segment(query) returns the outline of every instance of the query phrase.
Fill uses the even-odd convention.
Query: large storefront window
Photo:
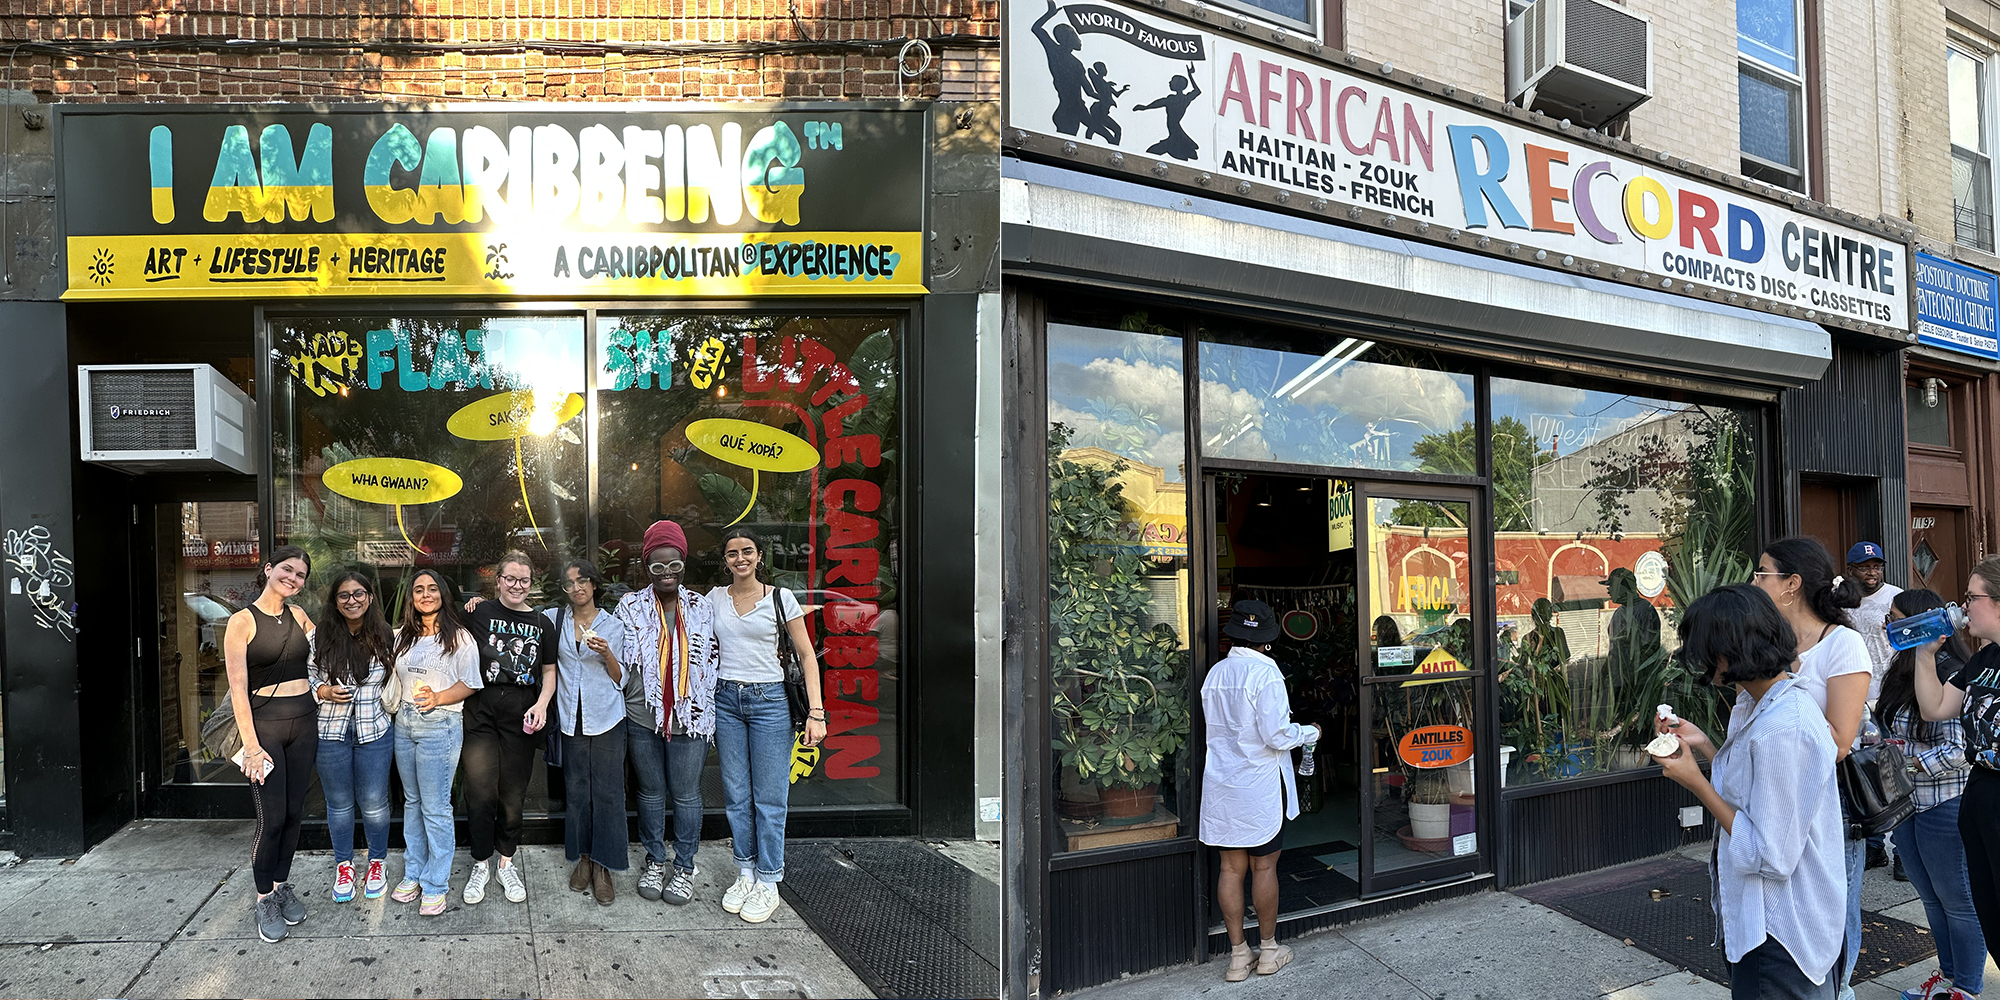
[[[1651,737],[1654,706],[1665,702],[1709,732],[1719,732],[1725,704],[1717,693],[1674,663],[1681,609],[1716,586],[1749,579],[1755,534],[1755,454],[1747,411],[1560,385],[1495,378],[1492,382],[1495,547],[1503,757],[1511,759],[1507,782],[1520,784],[1650,766],[1641,748]]]
[[[1186,746],[1191,722],[1186,460],[1182,340],[1172,329],[1137,313],[1049,323],[1049,422],[1048,446],[1051,705],[1051,735],[1059,852],[1174,838],[1192,831],[1185,809]]]
[[[682,523],[689,535],[689,586],[726,585],[720,542],[727,528],[748,526],[764,541],[768,581],[796,592],[820,648],[830,729],[821,769],[791,789],[794,805],[892,804],[899,801],[900,698],[898,537],[901,522],[900,345],[898,320],[881,316],[826,318],[676,312],[603,315],[598,318],[599,565],[623,589],[648,582],[639,542],[647,526],[661,517]]]
[[[510,547],[527,551],[537,565],[532,604],[552,607],[561,597],[554,578],[569,559],[590,558],[615,582],[605,604],[647,580],[637,542],[654,519],[676,519],[690,535],[688,587],[703,589],[728,583],[719,547],[726,528],[747,525],[765,540],[770,581],[796,591],[820,650],[830,731],[818,770],[792,787],[795,806],[891,804],[901,801],[897,542],[901,517],[900,318],[882,315],[832,318],[685,312],[603,314],[590,332],[583,314],[482,316],[290,318],[275,322],[271,338],[285,365],[274,400],[276,543],[306,546],[321,578],[335,566],[357,564],[382,576],[386,611],[400,606],[402,584],[414,567],[438,566],[468,595],[492,595],[495,559]],[[306,604],[316,611],[324,593],[308,593]]]
[[[1465,476],[1478,472],[1470,427],[1475,403],[1474,376],[1449,371],[1428,351],[1378,343],[1359,336],[1329,336],[1287,329],[1217,326],[1215,333],[1204,332],[1200,350],[1202,447],[1203,457],[1293,463],[1326,467],[1395,470],[1427,468],[1461,454],[1465,461],[1448,471]]]

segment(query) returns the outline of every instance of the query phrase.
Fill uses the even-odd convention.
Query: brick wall
[[[29,89],[44,101],[122,101],[221,102],[285,100],[363,101],[380,99],[545,100],[998,99],[998,0],[293,0],[15,0],[0,10],[0,40],[43,43],[18,51],[6,89]],[[913,79],[898,73],[898,53],[907,38],[927,39],[932,57]],[[913,50],[906,64],[914,70],[922,60]]]

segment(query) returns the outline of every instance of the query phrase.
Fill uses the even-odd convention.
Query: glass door
[[[257,597],[256,577],[261,566],[257,504],[234,500],[170,500],[153,504],[157,638],[156,772],[150,777],[149,787],[211,783],[241,786],[241,774],[230,762],[209,758],[201,748],[200,733],[204,721],[226,699],[227,687],[221,644],[230,616]]]
[[[1360,670],[1361,893],[1365,897],[1428,881],[1458,877],[1478,871],[1489,840],[1481,834],[1493,809],[1481,806],[1480,766],[1474,751],[1480,744],[1485,675],[1491,667],[1490,611],[1482,585],[1489,560],[1476,489],[1363,482],[1355,485],[1354,532],[1357,540]]]

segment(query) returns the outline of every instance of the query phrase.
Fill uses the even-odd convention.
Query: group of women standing
[[[257,820],[252,855],[259,934],[274,943],[307,916],[290,873],[313,773],[323,788],[335,861],[331,898],[337,903],[389,894],[432,917],[446,911],[455,841],[452,787],[461,766],[472,864],[461,899],[477,905],[495,877],[509,902],[527,897],[515,856],[535,749],[551,721],[561,732],[569,886],[608,906],[616,897],[612,873],[627,871],[626,780],[628,757],[637,780],[638,824],[647,859],[637,887],[641,897],[682,905],[693,899],[702,812],[700,777],[711,743],[718,749],[738,877],[720,903],[749,922],[767,920],[778,904],[794,733],[784,683],[786,658],[798,657],[810,708],[803,740],[817,746],[827,731],[818,667],[797,598],[759,581],[763,550],[755,536],[738,530],[723,539],[730,583],[702,594],[682,585],[688,542],[679,525],[661,520],[647,529],[643,548],[650,585],[624,596],[613,610],[599,606],[606,580],[591,562],[576,560],[562,570],[563,603],[543,612],[528,606],[534,566],[523,552],[507,552],[496,565],[498,601],[472,601],[460,610],[451,584],[434,568],[416,570],[392,630],[369,575],[350,569],[336,575],[317,625],[291,601],[307,586],[311,559],[297,546],[280,547],[260,575],[258,599],[231,618],[223,641],[229,693],[244,749],[237,761],[251,783]],[[389,768],[392,758],[404,786],[404,861],[400,881],[388,891]],[[366,841],[365,864],[355,861],[354,826],[358,814]],[[666,803],[673,800],[673,850],[666,845]]]
[[[1831,557],[1816,540],[1792,537],[1764,549],[1751,584],[1720,588],[1688,606],[1681,624],[1683,663],[1738,691],[1722,746],[1689,722],[1662,719],[1658,728],[1681,736],[1681,751],[1663,759],[1665,775],[1693,791],[1718,822],[1713,866],[1720,931],[1736,997],[1848,998],[1860,944],[1860,896],[1865,844],[1844,812],[1835,765],[1859,744],[1872,666],[1861,636],[1848,624],[1847,610],[1859,604],[1858,588],[1834,572]],[[2000,846],[2000,671],[2000,556],[1974,566],[1964,597],[1968,633],[1989,643],[1975,656],[1959,635],[1901,652],[1888,666],[1872,715],[1884,739],[1900,745],[1909,767],[1916,813],[1892,831],[1893,844],[1926,910],[1939,961],[1938,973],[1903,994],[1907,1000],[1963,1000],[1981,995],[1987,953],[2000,935],[2000,873],[1992,861]],[[1895,596],[1889,621],[1944,606],[1944,598],[1928,590],[1909,590]],[[1705,778],[1695,755],[1713,759]]]

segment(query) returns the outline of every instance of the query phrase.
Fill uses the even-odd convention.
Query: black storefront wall
[[[3,386],[10,439],[28,443],[0,454],[0,520],[48,524],[47,550],[72,560],[64,602],[95,610],[73,643],[37,626],[25,599],[8,601],[5,626],[10,802],[6,836],[24,853],[75,854],[139,814],[248,815],[249,800],[228,786],[196,787],[168,800],[149,787],[147,746],[157,744],[157,684],[145,674],[157,664],[150,504],[165,499],[262,500],[268,545],[270,495],[253,477],[206,474],[127,475],[80,462],[75,445],[75,364],[194,361],[224,366],[220,359],[264,350],[251,303],[10,305],[0,329],[13,347]],[[935,261],[917,243],[905,259],[925,270],[948,263],[923,299],[877,300],[893,312],[908,308],[903,363],[904,523],[902,527],[902,801],[892,808],[801,810],[791,823],[793,836],[913,834],[936,838],[968,836],[972,830],[972,712],[971,619],[972,412],[961,403],[974,395],[977,302],[997,285],[996,219],[967,199],[990,198],[992,180],[972,170],[994,156],[993,105],[939,105],[910,119],[929,123],[918,176],[929,208],[944,200],[952,250]],[[105,334],[155,326],[202,325],[202,344],[184,349],[170,336],[135,348],[127,337]],[[530,833],[539,840],[560,838],[560,819],[550,818]],[[353,300],[354,309],[401,308],[401,301]],[[49,414],[64,414],[69,433],[50,434]],[[783,308],[811,308],[808,300],[787,296]],[[718,809],[706,835],[725,834]],[[308,843],[324,838],[324,826],[308,829]],[[946,177],[949,191],[931,187],[934,176]],[[578,302],[554,300],[546,306],[566,310]]]
[[[0,342],[9,361],[0,370],[0,484],[0,531],[6,536],[5,567],[1,576],[0,665],[4,665],[5,759],[7,844],[30,854],[74,854],[86,844],[85,735],[81,724],[84,695],[78,666],[85,647],[78,642],[73,617],[77,609],[78,537],[71,507],[72,440],[64,422],[50,417],[70,411],[69,356],[62,305],[54,303],[0,302]],[[122,609],[96,605],[101,619],[116,621]],[[47,584],[49,597],[38,602],[30,596]],[[12,592],[17,580],[24,592]]]
[[[1888,582],[1907,587],[1910,546],[1903,352],[1835,338],[1832,364],[1823,379],[1785,392],[1780,396],[1779,433],[1783,454],[1783,523],[1786,533],[1808,530],[1800,500],[1801,486],[1817,480],[1852,494],[1854,523],[1839,528],[1855,534],[1846,541],[1874,540],[1884,547]],[[1835,566],[1844,564],[1845,551],[1834,551]]]

